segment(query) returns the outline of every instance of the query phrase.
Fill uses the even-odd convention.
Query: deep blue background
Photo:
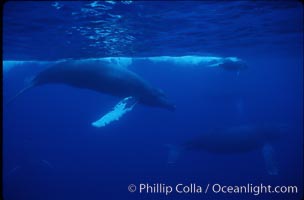
[[[182,199],[236,199],[300,199],[303,193],[303,134],[302,124],[303,116],[303,86],[303,6],[296,2],[235,2],[133,2],[129,4],[120,2],[114,4],[107,2],[93,4],[89,2],[11,2],[4,5],[3,32],[3,60],[24,60],[51,61],[66,58],[78,59],[113,56],[139,57],[144,56],[164,56],[203,55],[236,56],[247,62],[248,69],[239,73],[218,69],[170,64],[135,63],[128,67],[143,77],[153,85],[162,89],[176,105],[177,109],[173,112],[139,105],[119,121],[98,130],[89,124],[109,110],[119,99],[89,91],[58,85],[38,87],[26,93],[9,106],[4,106],[3,156],[4,160],[4,193],[7,200],[28,199]],[[275,144],[280,171],[279,176],[269,176],[266,172],[260,150],[244,154],[226,155],[216,155],[205,152],[184,152],[175,165],[168,165],[166,144],[178,144],[209,129],[255,123],[287,123],[291,126],[287,135]],[[252,195],[223,195],[207,194],[166,196],[159,194],[142,195],[128,192],[127,186],[132,183],[164,183],[173,185],[179,183],[195,182],[204,186],[208,183],[219,183],[225,185],[243,185],[249,183],[279,185],[298,185],[299,194],[263,195],[257,197]],[[24,81],[48,65],[32,63],[21,65],[4,73],[4,102],[24,86]],[[242,113],[238,112],[236,102],[243,102]]]

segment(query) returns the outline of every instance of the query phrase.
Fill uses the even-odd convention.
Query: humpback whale
[[[220,64],[217,66],[219,67],[229,71],[238,71],[243,70],[248,68],[247,64],[243,61],[240,60],[236,61],[232,61],[228,59],[224,59],[224,61]]]
[[[286,125],[269,126],[263,125],[259,126],[255,125],[244,125],[240,126],[232,127],[224,129],[216,129],[208,131],[195,138],[189,140],[179,145],[174,145],[170,144],[166,145],[169,149],[168,163],[175,163],[181,151],[205,151],[216,154],[226,154],[226,155],[238,153],[243,153],[252,151],[257,149],[261,149],[262,153],[265,163],[268,174],[273,175],[277,175],[279,171],[277,165],[275,157],[275,151],[272,145],[272,143],[279,139],[287,130]]]
[[[21,94],[30,89],[36,86],[41,86],[47,84],[64,84],[78,88],[87,89],[102,93],[109,94],[118,97],[123,98],[131,96],[136,99],[138,103],[149,106],[162,108],[173,111],[176,107],[171,103],[170,103],[164,93],[160,90],[151,86],[149,83],[133,72],[125,68],[119,66],[115,66],[103,63],[97,60],[92,60],[80,61],[72,60],[70,61],[63,61],[55,64],[37,74],[28,85],[13,97],[8,103],[9,104]]]

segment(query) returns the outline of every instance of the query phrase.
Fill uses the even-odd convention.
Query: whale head
[[[231,71],[236,71],[243,70],[248,68],[247,64],[244,61],[240,60],[233,61],[231,60],[228,59],[224,60],[222,64],[221,64],[218,66],[226,70]]]
[[[175,105],[171,102],[169,101],[167,97],[162,90],[158,89],[152,89],[152,93],[151,91],[149,94],[142,96],[139,98],[141,103],[146,105],[149,106],[163,108],[168,110],[173,111],[176,109]]]
[[[285,137],[284,136],[290,131],[290,126],[288,124],[282,123],[281,124],[269,125],[265,125],[261,127],[261,132],[260,132],[263,136],[266,142],[267,141],[275,141]]]

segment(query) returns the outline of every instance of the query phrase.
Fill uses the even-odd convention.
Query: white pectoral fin
[[[126,97],[115,105],[115,107],[109,112],[104,115],[99,119],[91,124],[93,125],[91,126],[98,127],[103,127],[114,121],[116,121],[120,119],[120,118],[128,112],[132,110],[133,108],[137,103],[136,99],[133,97]]]
[[[275,157],[275,151],[272,145],[268,144],[265,144],[263,147],[262,151],[264,159],[265,165],[266,165],[266,169],[269,175],[278,175],[279,172],[278,165],[277,161]]]

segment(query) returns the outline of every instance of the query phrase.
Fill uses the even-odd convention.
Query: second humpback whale
[[[65,61],[57,63],[37,74],[27,86],[8,102],[9,103],[13,101],[19,95],[31,88],[47,84],[64,84],[80,88],[92,90],[102,93],[109,94],[114,96],[123,98],[131,96],[139,103],[149,106],[164,108],[172,111],[175,110],[175,106],[171,103],[168,100],[164,93],[160,90],[151,86],[150,84],[133,72],[125,68],[102,63],[97,60],[78,61],[72,60],[74,61]]]
[[[268,174],[273,175],[277,175],[279,171],[278,168],[275,156],[275,151],[273,147],[272,143],[279,139],[288,132],[288,126],[284,124],[278,124],[276,125],[245,125],[233,127],[222,129],[213,129],[202,134],[185,142],[180,145],[176,145],[168,144],[167,146],[169,149],[169,157],[168,163],[175,163],[181,151],[206,151],[211,153],[220,154],[225,154],[227,155],[232,154],[249,152],[257,149],[261,149],[264,160]]]

